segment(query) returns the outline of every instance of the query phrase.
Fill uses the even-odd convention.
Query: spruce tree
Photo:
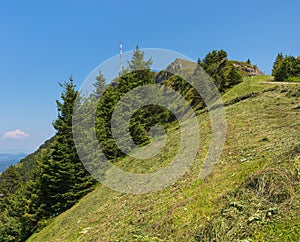
[[[41,189],[43,196],[46,196],[45,205],[48,209],[48,214],[56,215],[71,207],[79,199],[89,191],[91,190],[94,180],[91,178],[81,162],[77,154],[73,138],[72,129],[72,119],[73,109],[77,96],[79,95],[75,88],[72,78],[67,82],[60,85],[64,90],[61,96],[62,102],[57,100],[58,116],[53,125],[56,130],[55,140],[51,148],[52,152],[50,158],[45,161],[42,166]]]
[[[223,92],[227,89],[233,86],[242,81],[242,77],[241,75],[233,64],[229,61],[228,60],[227,56],[227,52],[223,50],[217,51],[215,50],[210,53],[208,53],[201,64],[205,71],[214,79],[216,87],[217,86],[219,90],[219,91]]]
[[[21,178],[15,167],[15,166],[10,165],[1,175],[0,178],[0,193],[4,196],[6,196],[10,194],[13,194],[15,191],[19,186],[21,182]]]
[[[284,58],[282,53],[278,53],[278,54],[275,61],[273,65],[272,74],[274,76],[276,75],[279,70],[280,67]]]
[[[152,63],[152,59],[144,60],[144,52],[140,50],[138,46],[137,46],[130,61],[128,61],[128,70],[123,73],[115,82],[117,84],[108,86],[98,105],[96,116],[95,126],[98,140],[107,158],[111,159],[111,160],[125,155],[118,147],[112,135],[111,118],[116,105],[119,101],[126,93],[135,88],[147,84],[155,84],[155,75],[150,69]],[[149,123],[150,119],[145,119],[153,114],[153,107],[149,108],[145,107],[137,111],[130,121],[129,129],[133,140],[137,144],[142,144],[147,142],[146,132],[149,128]],[[129,106],[123,112],[124,114],[133,108]],[[134,100],[137,103],[143,101],[141,97]],[[125,131],[127,128],[122,126],[119,130]],[[144,120],[140,120],[142,116]],[[120,123],[122,117],[120,117]],[[98,78],[96,83],[99,81]]]
[[[97,98],[101,97],[103,94],[106,87],[107,86],[105,77],[104,76],[101,71],[100,71],[97,77],[96,76],[96,81],[97,82],[93,83],[94,88],[95,88],[92,95],[93,96]]]
[[[149,58],[149,59],[145,61],[144,58],[144,52],[139,49],[138,45],[137,45],[135,50],[133,53],[132,60],[130,61],[128,61],[129,71],[135,71],[139,70],[150,69],[150,67],[152,64],[152,58]]]

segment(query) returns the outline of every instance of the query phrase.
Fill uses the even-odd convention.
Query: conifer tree
[[[149,58],[149,59],[145,61],[144,58],[144,52],[139,49],[138,45],[137,45],[135,50],[133,53],[132,60],[130,61],[128,61],[129,71],[135,71],[139,70],[150,69],[150,67],[152,64],[152,58]]]
[[[96,76],[96,81],[97,82],[93,83],[94,88],[95,88],[93,92],[93,97],[94,95],[97,99],[98,98],[103,95],[103,93],[106,87],[107,86],[105,77],[104,76],[101,71],[100,71],[97,77]]]
[[[229,61],[228,60],[227,56],[227,52],[223,50],[217,51],[215,50],[209,53],[208,53],[201,64],[205,71],[214,79],[216,87],[217,86],[219,90],[219,91],[223,92],[227,89],[233,86],[242,81],[242,77],[241,75],[233,64]]]
[[[155,77],[153,72],[151,72],[150,67],[152,63],[152,59],[144,60],[144,52],[140,50],[137,45],[132,58],[128,63],[128,70],[123,73],[116,81],[116,85],[109,85],[101,99],[97,109],[95,126],[98,139],[101,146],[107,158],[112,159],[125,155],[120,149],[119,149],[112,136],[111,123],[112,114],[116,105],[119,101],[126,93],[135,88],[147,84],[155,84]],[[145,129],[148,129],[149,124],[143,121],[153,113],[153,106],[151,110],[146,108],[137,111],[131,120],[130,127],[130,132],[133,139],[136,144],[141,144],[147,141]],[[141,102],[142,98],[137,98],[134,102]],[[124,113],[131,109],[129,105]],[[125,133],[125,127],[120,128],[123,129]],[[140,120],[142,116],[144,120]]]
[[[273,76],[275,81],[292,81],[296,78],[297,79],[299,79],[300,75],[300,59],[289,55],[283,56],[280,52],[277,56],[273,66],[272,73]]]
[[[77,97],[79,95],[75,88],[72,78],[67,82],[60,85],[64,90],[61,96],[62,102],[57,100],[58,114],[58,118],[52,123],[57,132],[56,133],[55,140],[51,148],[52,152],[50,158],[45,161],[42,166],[41,189],[43,196],[46,196],[45,202],[45,206],[48,210],[48,214],[56,215],[71,207],[79,199],[89,191],[90,191],[94,182],[82,164],[77,154],[73,138],[72,129],[72,117],[74,104]]]
[[[15,191],[19,186],[21,182],[21,178],[15,167],[15,166],[10,165],[1,175],[0,180],[0,193],[4,196],[6,196],[10,194],[13,194]]]
[[[281,65],[284,58],[282,53],[278,53],[278,54],[275,61],[273,65],[272,74],[274,76],[276,75]]]

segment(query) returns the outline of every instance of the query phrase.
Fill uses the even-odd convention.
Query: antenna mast
[[[120,70],[119,75],[121,76],[123,71],[122,58],[122,41],[120,41]]]

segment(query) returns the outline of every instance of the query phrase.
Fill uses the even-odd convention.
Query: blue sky
[[[0,152],[31,152],[55,133],[51,125],[57,114],[55,100],[60,97],[61,90],[58,83],[68,79],[72,73],[78,88],[85,78],[98,64],[119,53],[119,40],[123,40],[124,51],[133,49],[137,42],[141,48],[164,48],[176,51],[195,59],[204,57],[206,53],[214,49],[226,49],[231,59],[244,60],[249,58],[265,72],[270,73],[273,62],[278,52],[294,55],[300,55],[299,1],[246,1],[188,1],[153,0],[149,1],[123,1],[119,0],[105,1],[29,1],[11,1],[1,1],[0,10],[0,81],[1,85],[0,106],[1,114],[0,137]]]

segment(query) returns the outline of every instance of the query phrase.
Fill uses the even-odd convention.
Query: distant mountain
[[[23,153],[11,154],[3,153],[1,154],[0,155],[0,173],[1,173],[6,169],[12,164],[13,165],[17,164],[20,160],[27,156],[27,154]]]

